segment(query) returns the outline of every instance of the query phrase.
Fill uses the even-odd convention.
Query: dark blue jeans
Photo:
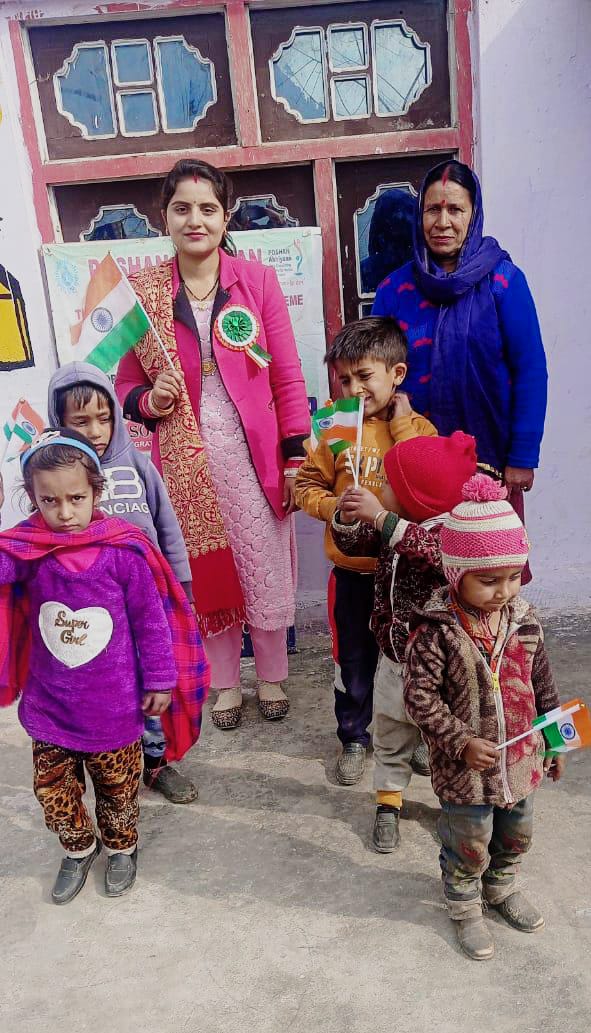
[[[445,895],[450,915],[453,919],[463,919],[481,915],[481,881],[483,896],[492,904],[499,904],[513,891],[517,870],[523,856],[530,848],[533,831],[533,793],[510,808],[487,805],[478,806],[456,805],[440,800],[442,811],[437,825],[441,841],[440,861]]]
[[[329,586],[329,617],[333,640],[333,653],[335,661],[335,711],[338,737],[343,744],[354,742],[367,746],[370,740],[368,729],[372,717],[373,687],[379,652],[376,640],[369,626],[374,600],[374,575],[334,568]]]

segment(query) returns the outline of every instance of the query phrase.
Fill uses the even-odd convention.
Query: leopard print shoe
[[[220,690],[217,699],[212,709],[211,715],[213,724],[218,728],[224,730],[230,730],[235,728],[240,724],[242,716],[242,698],[241,691],[239,687]]]

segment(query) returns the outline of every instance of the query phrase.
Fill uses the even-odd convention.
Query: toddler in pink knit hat
[[[404,691],[405,707],[428,743],[433,787],[443,808],[439,822],[440,856],[445,898],[463,951],[472,959],[485,960],[493,956],[494,943],[482,915],[482,898],[513,927],[530,934],[544,928],[544,918],[516,887],[516,872],[532,841],[534,791],[541,783],[544,769],[554,781],[561,777],[564,755],[546,756],[542,734],[537,732],[506,748],[501,744],[530,729],[534,718],[560,705],[545,647],[542,629],[529,603],[520,597],[521,574],[528,558],[529,544],[523,524],[507,500],[507,489],[483,474],[476,474],[463,486],[463,500],[445,518],[440,537],[442,564],[448,587],[438,590],[411,623]]]

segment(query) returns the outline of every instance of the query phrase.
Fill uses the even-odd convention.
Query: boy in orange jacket
[[[343,785],[356,784],[363,775],[373,703],[373,684],[378,658],[378,646],[369,626],[373,607],[375,558],[346,556],[335,546],[330,529],[341,496],[354,482],[346,452],[334,455],[322,439],[317,448],[310,450],[296,477],[296,500],[299,507],[311,516],[326,522],[325,550],[334,567],[330,577],[328,601],[335,663],[335,711],[338,737],[343,747],[336,768],[336,780]],[[358,482],[379,497],[385,482],[383,457],[394,443],[418,436],[436,436],[437,432],[429,421],[412,410],[407,396],[396,392],[407,373],[407,341],[395,319],[368,317],[345,326],[336,337],[326,355],[326,361],[340,383],[344,398],[360,397],[363,402],[363,431]]]

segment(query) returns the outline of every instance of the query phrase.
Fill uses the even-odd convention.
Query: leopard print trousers
[[[96,802],[96,819],[104,846],[115,851],[126,850],[136,845],[139,813],[138,799],[142,761],[141,738],[134,743],[116,750],[97,753],[81,753],[40,741],[33,741],[34,793],[43,808],[46,826],[57,834],[64,849],[72,853],[83,852],[94,845],[95,836],[93,821],[83,801],[85,789],[85,767],[94,786]]]

